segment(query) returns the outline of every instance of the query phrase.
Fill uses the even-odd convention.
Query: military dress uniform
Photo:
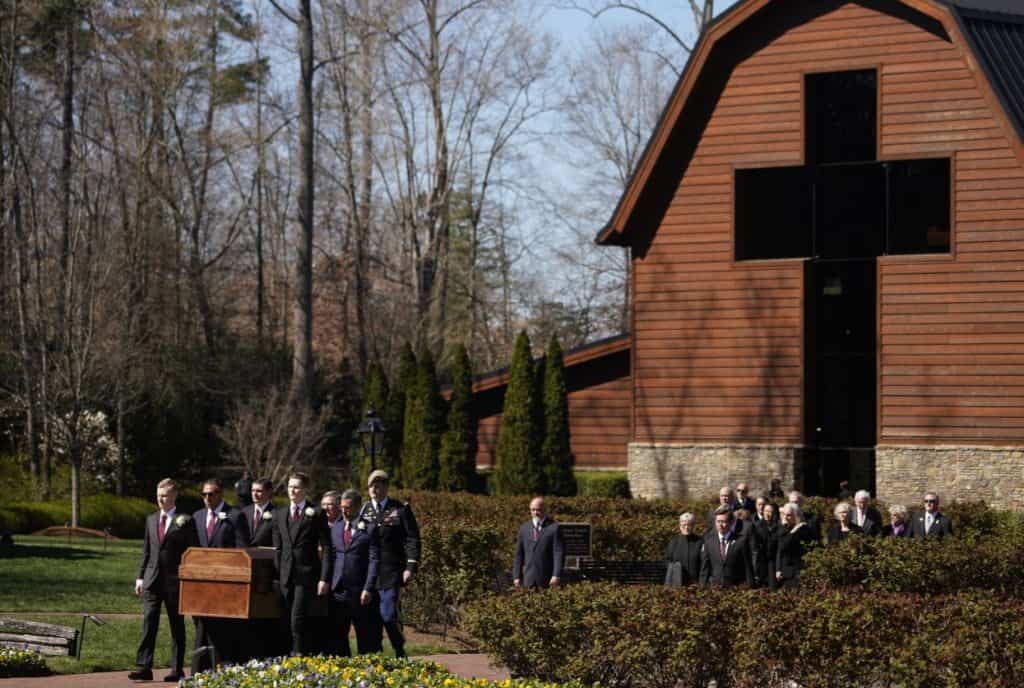
[[[378,585],[381,621],[397,657],[405,657],[404,638],[399,617],[399,598],[405,570],[416,571],[420,560],[421,542],[417,522],[409,504],[388,497],[376,504],[370,499],[364,504],[361,514],[363,519],[374,523],[380,536],[380,559],[378,575]]]

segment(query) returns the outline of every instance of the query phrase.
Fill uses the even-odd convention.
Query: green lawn
[[[129,670],[134,667],[135,654],[141,633],[141,601],[134,595],[133,588],[141,551],[141,541],[110,541],[105,552],[102,541],[74,539],[70,544],[64,539],[17,535],[15,557],[0,559],[0,616],[16,617],[29,612],[45,612],[45,615],[27,617],[33,620],[81,628],[81,613],[95,614],[106,622],[102,627],[87,622],[80,663],[73,658],[47,658],[48,665],[57,673]],[[156,656],[157,666],[168,667],[170,642],[166,616],[162,614]],[[425,645],[410,644],[406,650],[415,655],[439,653],[449,651],[440,643]],[[192,646],[193,623],[187,619],[188,649]]]

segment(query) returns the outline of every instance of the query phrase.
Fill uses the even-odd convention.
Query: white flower
[[[304,512],[305,516],[309,517],[313,517],[315,514],[315,510],[311,507],[307,507]]]
[[[271,520],[273,517],[273,515],[271,511],[264,511],[261,516],[262,520],[267,521]]]
[[[357,522],[357,529],[361,530],[365,530],[366,529],[366,525],[365,521],[361,520]]]
[[[189,519],[189,515],[182,514],[177,516],[174,520],[175,525],[180,528],[186,524]]]
[[[217,519],[220,520],[226,520],[227,518],[227,513],[223,511],[221,511],[217,513]]]

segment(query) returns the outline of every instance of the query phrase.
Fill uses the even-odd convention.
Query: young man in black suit
[[[176,682],[184,677],[185,629],[184,618],[178,613],[179,595],[178,571],[182,555],[187,548],[198,545],[197,534],[189,515],[176,512],[176,503],[179,487],[177,481],[167,478],[158,483],[156,495],[159,511],[147,517],[141,563],[135,585],[135,593],[142,597],[143,605],[142,639],[138,648],[136,662],[139,668],[128,675],[130,680],[153,680],[152,668],[161,604],[166,608],[171,636],[171,670],[164,680],[170,682]]]
[[[297,472],[289,476],[287,484],[289,503],[274,517],[273,539],[276,563],[292,636],[292,655],[303,655],[312,649],[308,619],[314,599],[328,594],[333,571],[334,551],[325,514],[306,499],[310,480],[306,474]],[[317,551],[322,549],[322,557]]]
[[[751,550],[747,532],[733,526],[738,525],[742,528],[743,524],[734,524],[734,512],[728,506],[721,506],[715,512],[715,529],[706,535],[702,557],[701,580],[702,584],[718,587],[736,587],[742,585],[752,588],[754,580]]]
[[[245,524],[245,546],[252,547],[273,547],[273,513],[274,505],[270,499],[273,492],[273,482],[268,479],[258,479],[253,481],[251,491],[252,503],[242,509],[242,520]]]
[[[922,539],[927,538],[940,538],[953,534],[952,524],[951,520],[939,511],[939,496],[933,492],[928,492],[924,498],[924,513],[918,514],[911,520],[909,537]]]
[[[557,587],[560,583],[564,561],[564,545],[562,535],[558,524],[546,514],[544,498],[539,496],[532,499],[530,503],[531,519],[520,526],[518,533],[513,566],[513,585],[518,588],[540,588]]]

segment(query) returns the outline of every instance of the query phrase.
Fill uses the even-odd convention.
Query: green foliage
[[[366,412],[372,408],[379,415],[387,413],[389,393],[388,381],[384,370],[378,361],[374,360],[370,363],[363,392],[363,409],[362,418],[366,419]],[[372,470],[380,468],[393,475],[393,462],[388,453],[390,448],[386,440],[388,428],[385,424],[385,441],[382,449],[373,458],[363,450],[360,439],[356,451],[359,458],[358,465],[357,485],[365,485],[369,474]]]
[[[554,495],[571,496],[577,493],[577,486],[573,473],[574,458],[570,444],[570,429],[568,399],[562,351],[557,339],[552,337],[544,360],[543,413],[545,426],[540,453],[541,463],[546,476],[546,492]]]
[[[396,383],[391,389],[386,411],[383,415],[386,433],[385,455],[389,458],[389,474],[393,484],[402,485],[403,473],[401,463],[407,396],[408,392],[415,384],[418,366],[416,358],[409,343],[407,341],[402,349]]]
[[[440,396],[434,361],[429,351],[424,351],[419,357],[415,384],[407,390],[405,421],[402,451],[402,475],[405,486],[416,489],[435,489],[438,477],[440,437],[443,431],[443,401]]]
[[[47,676],[50,672],[41,655],[36,652],[29,650],[0,647],[0,678]]]
[[[86,528],[101,530],[109,527],[112,534],[117,537],[138,538],[143,537],[145,517],[157,508],[152,502],[136,497],[118,497],[108,494],[83,496],[80,525]],[[71,519],[71,502],[62,500],[47,502],[14,502],[0,507],[0,529],[6,529],[16,533],[31,533],[50,526],[63,525]]]
[[[475,482],[477,442],[477,421],[473,410],[472,369],[465,345],[459,344],[455,349],[452,371],[452,389],[449,403],[446,430],[441,440],[439,460],[440,468],[437,487],[441,490],[452,491],[469,491]]]
[[[625,471],[614,471],[606,472],[600,471],[584,472],[576,471],[575,476],[577,492],[580,496],[586,496],[616,498],[627,498],[631,497],[628,475]]]
[[[510,379],[506,389],[502,419],[496,450],[496,467],[492,481],[495,493],[501,495],[524,495],[538,492],[539,481],[542,477],[535,459],[539,447],[537,440],[540,431],[536,424],[534,378],[529,339],[524,331],[516,339],[510,372]]]
[[[570,679],[626,687],[705,686],[714,679],[721,686],[797,685],[830,686],[855,685],[880,686],[1013,686],[1024,680],[1024,644],[1017,640],[1024,631],[1024,603],[1016,599],[975,593],[947,597],[871,594],[837,590],[770,594],[764,591],[668,589],[661,586],[580,585],[555,590],[484,598],[463,609],[463,625],[488,653],[515,673],[552,681]]]
[[[359,387],[348,359],[344,357],[336,369],[328,371],[321,375],[324,379],[317,384],[321,404],[326,406],[329,410],[326,427],[327,438],[323,448],[323,453],[330,463],[337,465],[342,457],[351,457],[353,441],[358,442],[355,438],[355,431],[361,419],[360,411],[362,404],[359,394]],[[352,467],[355,472],[359,469],[357,465]]]

